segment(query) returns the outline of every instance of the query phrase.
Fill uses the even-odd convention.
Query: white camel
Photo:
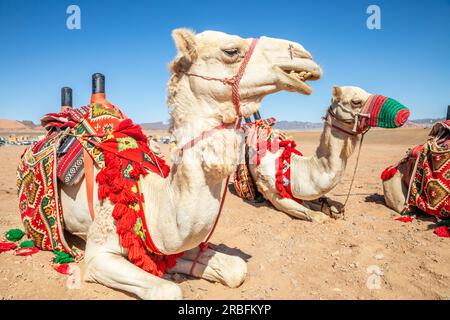
[[[177,148],[181,148],[187,142],[212,128],[221,124],[231,124],[231,127],[220,129],[182,152],[180,160],[172,165],[169,177],[164,179],[155,174],[149,174],[141,178],[142,192],[146,202],[145,215],[151,236],[157,248],[164,254],[186,253],[170,272],[189,274],[200,243],[206,238],[213,226],[219,210],[223,180],[233,172],[238,160],[239,135],[233,128],[237,115],[232,99],[232,91],[230,86],[219,81],[208,81],[206,77],[231,78],[236,74],[253,40],[211,31],[207,31],[197,34],[185,29],[176,29],[172,34],[179,52],[170,66],[172,75],[168,85],[168,103],[171,107],[171,131],[177,138]],[[84,179],[78,186],[62,188],[62,198],[65,226],[68,232],[86,239],[84,279],[135,294],[142,299],[182,299],[182,292],[177,284],[149,274],[126,260],[126,252],[120,247],[111,213],[112,203],[99,203],[95,186],[95,218],[92,222],[89,213]],[[312,59],[311,54],[299,44],[290,41],[265,37],[260,37],[239,85],[241,115],[248,117],[259,109],[261,101],[266,95],[285,90],[309,95],[313,90],[298,75],[307,72],[310,80],[320,79],[322,71]],[[237,287],[244,281],[247,271],[246,263],[242,258],[221,253],[208,248],[200,257],[193,271],[194,276],[221,283],[231,287]]]
[[[361,119],[361,112],[370,94],[360,88],[349,86],[342,87],[334,86],[333,91],[332,103],[326,115],[325,123],[319,145],[314,155],[310,156],[302,156],[292,153],[290,159],[291,181],[291,188],[293,196],[301,201],[280,196],[279,192],[276,187],[276,164],[284,148],[281,148],[275,152],[268,152],[262,157],[259,165],[250,164],[249,169],[260,193],[278,209],[296,218],[310,221],[323,222],[341,211],[342,206],[337,203],[329,207],[316,200],[330,191],[340,182],[345,171],[348,159],[361,139],[362,133],[354,132],[355,123]]]

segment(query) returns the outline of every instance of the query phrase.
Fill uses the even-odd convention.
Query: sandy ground
[[[428,129],[373,130],[368,134],[363,147],[360,165],[351,197],[348,204],[346,219],[319,224],[295,220],[266,204],[256,205],[244,202],[233,194],[228,194],[222,219],[211,241],[224,251],[240,255],[248,261],[248,276],[243,285],[235,289],[230,289],[219,284],[183,276],[176,278],[183,290],[185,298],[193,299],[450,299],[450,240],[440,238],[432,233],[433,219],[424,218],[408,224],[394,221],[396,214],[385,206],[383,200],[380,173],[388,164],[392,164],[402,157],[408,147],[425,141]],[[136,297],[96,284],[81,283],[81,289],[67,289],[67,277],[56,273],[49,265],[51,253],[41,252],[31,257],[16,257],[11,252],[0,254],[0,299],[132,299]],[[18,158],[24,147],[1,147],[0,188],[0,233],[14,227],[22,227],[16,208],[15,171]],[[319,132],[292,133],[304,154],[311,154],[318,143]],[[343,201],[355,160],[353,155],[343,182],[328,195],[337,201]]]

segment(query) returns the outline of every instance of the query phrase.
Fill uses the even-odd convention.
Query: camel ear
[[[197,59],[197,55],[195,35],[193,31],[186,29],[175,29],[172,33],[173,38],[176,46],[178,50],[178,54],[176,58],[170,65],[170,69],[174,72],[187,71],[195,60]]]
[[[341,87],[337,86],[333,86],[332,93],[333,97],[338,98],[336,99],[340,99],[342,95],[342,91]]]

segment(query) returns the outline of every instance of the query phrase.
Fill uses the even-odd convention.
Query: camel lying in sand
[[[177,29],[172,33],[179,53],[170,65],[172,75],[168,85],[168,103],[171,108],[171,131],[177,138],[177,148],[181,149],[180,158],[171,168],[169,177],[164,179],[153,173],[140,178],[146,205],[145,216],[155,246],[164,254],[175,254],[185,251],[184,255],[170,272],[190,274],[200,244],[210,232],[218,215],[223,181],[234,171],[238,158],[239,135],[232,125],[238,120],[238,113],[247,117],[257,111],[263,98],[270,94],[284,90],[310,95],[312,89],[297,74],[307,72],[310,81],[319,79],[322,72],[309,53],[299,44],[290,41],[265,37],[260,37],[239,84],[240,108],[236,108],[232,96],[232,82],[253,43],[252,39],[245,39],[219,32],[207,31],[197,34],[185,29]],[[95,220],[91,221],[88,208],[84,179],[78,186],[62,188],[62,199],[66,231],[86,239],[85,268],[84,279],[129,292],[145,299],[175,299],[183,297],[179,285],[150,274],[129,262],[124,251],[119,244],[113,217],[111,202],[99,202],[95,191]],[[197,277],[221,283],[231,287],[237,287],[243,282],[247,272],[246,262],[239,257],[227,255],[208,248],[199,258],[191,273]],[[182,148],[188,141],[217,126],[222,127],[189,148]]]
[[[291,197],[282,196],[277,186],[277,179],[276,164],[283,152],[284,148],[271,152],[267,151],[258,164],[250,164],[249,169],[259,191],[265,199],[270,201],[277,209],[297,218],[310,221],[322,222],[342,211],[342,205],[336,204],[329,206],[320,201],[315,201],[333,189],[341,180],[347,165],[347,161],[354,151],[363,134],[368,130],[370,126],[362,123],[368,123],[368,114],[362,113],[369,99],[372,95],[360,88],[350,86],[342,87],[334,86],[332,94],[332,102],[326,114],[324,127],[319,144],[315,154],[311,156],[302,156],[294,153],[290,154],[290,181]],[[400,118],[402,118],[398,125],[402,126],[410,112],[405,108]]]

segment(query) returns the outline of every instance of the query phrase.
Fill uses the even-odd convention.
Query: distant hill
[[[39,125],[37,125],[33,122],[29,120],[18,121],[14,120],[0,119],[0,131],[15,132],[41,131],[44,129]]]
[[[24,120],[22,121],[17,121],[19,122],[26,126],[26,127],[31,129],[35,129],[41,126],[35,124],[33,121],[28,120]]]
[[[4,119],[0,120],[0,130],[7,131],[13,131],[28,130],[29,128],[21,122],[13,120],[2,120]]]
[[[319,129],[323,127],[323,123],[322,122],[318,123],[309,122],[295,121],[279,121],[275,124],[275,128],[282,130],[306,130]]]
[[[10,132],[19,131],[40,131],[44,129],[41,126],[36,124],[32,121],[28,120],[23,120],[21,121],[0,119],[0,131],[12,131]],[[275,128],[282,130],[312,130],[321,129],[323,126],[323,122],[284,121],[280,121],[275,124]],[[429,118],[425,119],[417,119],[409,121],[405,124],[405,127],[431,127],[436,122],[445,120],[444,118],[436,119]],[[158,122],[142,123],[141,126],[144,130],[168,130],[170,125],[160,121]]]
[[[321,129],[323,126],[323,122],[317,123],[310,122],[294,121],[280,121],[275,124],[275,128],[282,130],[308,130]],[[429,118],[425,119],[417,119],[408,121],[403,127],[425,127],[423,128],[431,127],[434,123],[439,122],[445,120],[445,118],[434,119]]]

